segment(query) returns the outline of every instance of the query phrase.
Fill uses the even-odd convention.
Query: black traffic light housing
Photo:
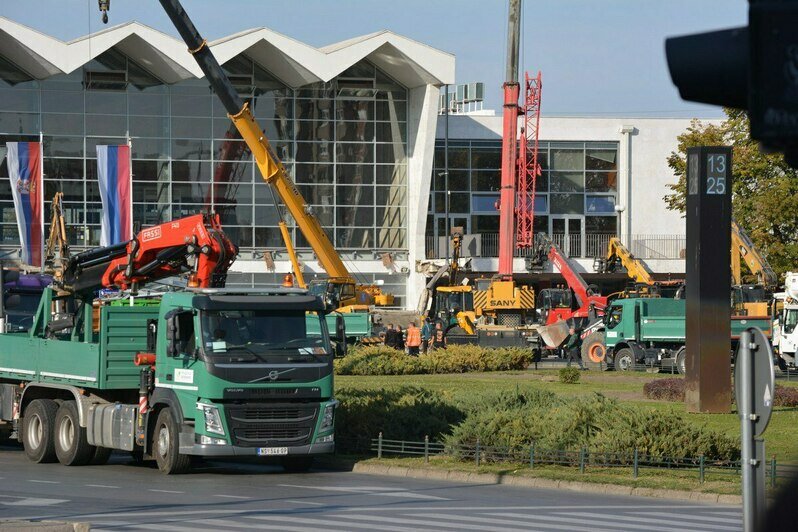
[[[789,165],[798,168],[798,0],[749,0],[749,26],[666,39],[666,53],[670,74],[683,99],[696,102],[737,108],[747,110],[751,126],[751,137],[759,141],[766,150],[783,152]]]

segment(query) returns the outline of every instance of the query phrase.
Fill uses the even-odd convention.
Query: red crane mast
[[[539,130],[541,102],[542,76],[539,71],[533,79],[527,72],[525,76],[525,99],[524,114],[525,126],[522,133],[519,152],[518,169],[518,191],[516,243],[519,248],[531,248],[534,244],[534,211],[536,179],[542,174],[538,159]]]

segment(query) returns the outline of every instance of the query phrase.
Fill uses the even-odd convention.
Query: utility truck
[[[283,287],[242,292],[223,289],[225,276],[238,251],[220,228],[217,215],[200,214],[144,229],[129,242],[84,252],[68,259],[60,281],[44,289],[30,329],[22,333],[11,327],[0,335],[0,419],[8,423],[31,461],[77,465],[106,462],[112,450],[128,451],[142,459],[154,459],[163,473],[181,473],[190,467],[190,456],[277,456],[288,470],[308,469],[315,455],[332,452],[334,444],[333,349],[324,314],[324,302],[302,290]],[[139,298],[145,284],[176,275],[188,276],[188,288]],[[336,349],[345,350],[343,322],[338,320]],[[95,296],[100,288],[118,288],[116,295],[101,300]]]
[[[795,327],[798,323],[798,272],[788,272],[785,276],[785,291],[774,295],[778,310],[775,316],[773,342],[774,349],[778,354],[778,364],[781,369],[796,368],[796,353],[798,349],[798,331]]]
[[[686,371],[685,327],[686,317],[686,307],[684,299],[652,298],[628,298],[612,301],[604,317],[605,335],[605,345],[608,358],[614,359],[615,370],[631,370],[636,365],[644,364],[649,367],[659,367],[663,369],[675,369],[683,375]],[[749,327],[757,326],[769,337],[771,332],[771,324],[769,318],[751,318],[744,316],[734,316],[731,320],[730,354],[734,349],[742,331]]]

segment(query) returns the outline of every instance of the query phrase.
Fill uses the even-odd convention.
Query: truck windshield
[[[264,357],[271,359],[278,358],[288,358],[292,360],[313,360],[317,357],[332,354],[325,319],[315,312],[307,313],[300,311],[220,310],[218,311],[204,311],[201,315],[202,350],[205,356],[211,358],[236,358],[236,362],[255,361],[264,361]]]
[[[797,323],[798,325],[798,309],[786,309],[784,312],[784,322],[782,326],[782,330],[784,334],[791,334],[795,329]]]

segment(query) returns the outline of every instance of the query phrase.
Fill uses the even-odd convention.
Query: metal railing
[[[372,440],[371,450],[379,458],[390,456],[408,456],[423,457],[426,464],[434,456],[443,456],[466,462],[472,462],[478,466],[485,463],[511,463],[533,469],[542,465],[578,468],[580,473],[586,473],[590,469],[605,469],[609,468],[628,469],[633,478],[637,478],[641,469],[666,469],[695,474],[699,482],[703,483],[707,475],[723,475],[740,477],[741,460],[711,460],[704,457],[671,457],[646,454],[638,449],[616,452],[597,452],[584,448],[573,450],[555,450],[542,448],[532,444],[523,448],[482,445],[478,438],[474,445],[454,445],[431,441],[428,437],[421,441],[411,441],[387,439],[381,434]],[[795,479],[798,475],[798,463],[778,463],[774,455],[766,464],[765,473],[771,487],[775,486],[777,479]]]
[[[632,234],[629,249],[639,259],[683,259],[686,246],[685,236],[673,234],[653,235],[638,235]],[[593,258],[605,256],[609,239],[618,235],[614,233],[604,233],[572,234],[555,233],[550,235],[553,241],[569,256],[575,258]],[[499,233],[483,233],[479,235],[481,243],[479,257],[498,257]],[[426,236],[426,259],[444,258],[446,252],[445,241],[431,236]],[[514,257],[525,257],[530,256],[534,253],[534,249],[515,249]]]

